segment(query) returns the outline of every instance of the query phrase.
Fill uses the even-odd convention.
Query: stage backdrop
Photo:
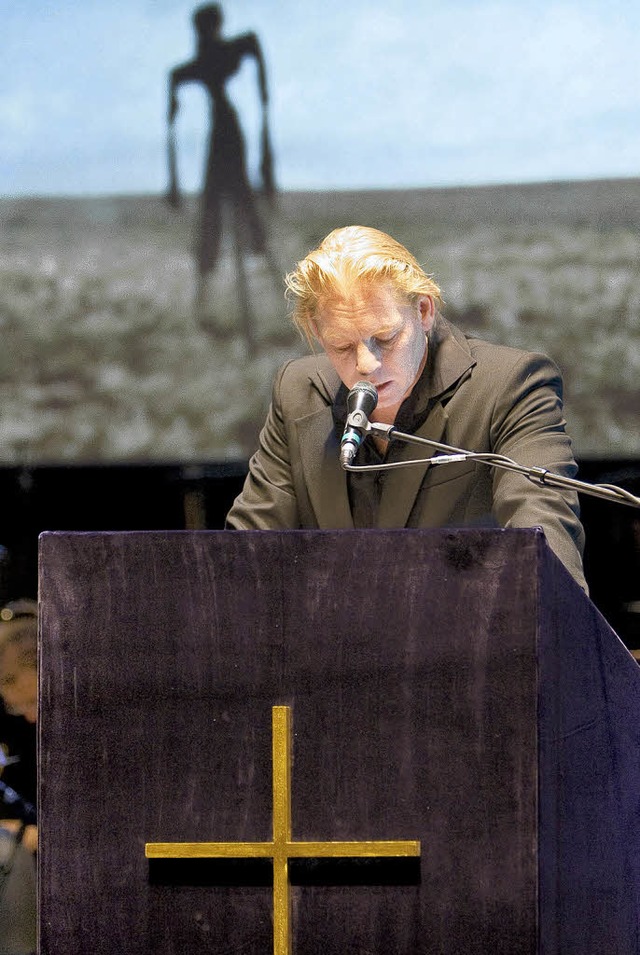
[[[244,459],[252,452],[268,403],[273,376],[280,363],[309,349],[288,321],[282,276],[333,227],[355,223],[383,228],[404,242],[442,286],[446,315],[466,330],[494,341],[546,352],[560,364],[566,385],[566,414],[578,457],[640,458],[637,432],[640,361],[640,142],[637,83],[624,75],[636,65],[640,17],[627,9],[624,21],[607,15],[612,3],[559,4],[546,0],[533,12],[506,0],[483,12],[459,2],[415,5],[331,1],[321,12],[292,2],[245,0],[223,8],[217,47],[198,46],[192,5],[181,0],[117,0],[109,5],[10,1],[5,19],[7,57],[0,117],[4,130],[0,170],[0,465],[203,462]],[[208,224],[200,228],[209,136],[222,123],[236,145],[208,179]],[[239,192],[215,220],[215,203],[245,170],[253,186],[258,228]],[[169,78],[175,67],[177,112],[168,128]],[[209,93],[223,96],[235,113],[210,112]],[[216,72],[215,49],[228,53],[225,70]]]

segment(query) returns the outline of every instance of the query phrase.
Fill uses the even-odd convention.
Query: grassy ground
[[[221,461],[246,457],[252,450],[267,406],[273,374],[283,360],[308,350],[286,317],[282,282],[258,259],[246,263],[250,316],[238,308],[237,272],[229,252],[208,287],[204,321],[193,313],[195,286],[191,247],[195,210],[193,197],[176,214],[157,196],[112,198],[0,200],[0,463]],[[272,252],[279,276],[333,227],[356,222],[386,229],[406,244],[441,284],[446,302],[445,314],[464,328],[492,340],[547,352],[559,363],[565,377],[567,418],[578,456],[638,456],[640,407],[640,179],[615,181],[414,191],[280,195],[276,209],[267,210]]]

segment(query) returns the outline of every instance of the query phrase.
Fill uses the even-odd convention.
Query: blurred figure
[[[23,599],[9,604],[0,611],[0,693],[7,713],[23,717],[30,723],[35,724],[37,716],[37,602],[27,599]]]
[[[0,955],[29,955],[36,952],[36,866],[37,836],[35,799],[36,762],[34,729],[37,716],[37,602],[29,599],[21,599],[10,603],[0,609],[0,691],[5,715],[2,724],[0,756],[0,867]]]
[[[245,275],[245,256],[252,252],[269,259],[265,232],[259,216],[255,197],[248,177],[244,139],[236,111],[227,96],[226,85],[247,57],[255,60],[258,72],[259,89],[262,106],[262,190],[270,199],[275,191],[267,115],[268,93],[264,59],[256,34],[248,32],[229,39],[221,37],[222,11],[219,4],[207,4],[196,9],[192,17],[197,39],[196,58],[173,68],[169,76],[168,132],[170,182],[168,200],[176,208],[180,203],[177,175],[174,122],[179,108],[177,90],[182,83],[197,82],[203,85],[210,96],[211,106],[210,134],[196,248],[198,279],[196,306],[200,318],[205,305],[207,276],[214,270],[219,259],[223,229],[223,213],[227,211],[238,272],[237,279],[239,296],[243,312],[246,336],[250,347],[254,344]]]

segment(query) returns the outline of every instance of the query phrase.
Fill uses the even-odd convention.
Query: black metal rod
[[[365,466],[366,470],[421,464],[447,464],[450,456],[457,460],[474,460],[487,465],[521,473],[531,481],[540,486],[569,489],[614,502],[640,508],[640,498],[617,486],[592,484],[558,474],[542,467],[526,467],[503,455],[486,452],[475,452],[399,431],[394,426],[375,422],[368,422],[367,431],[391,441],[400,440],[409,443],[428,446],[446,454],[419,461],[396,462],[392,465]],[[356,471],[363,470],[363,466],[347,465],[344,470]]]

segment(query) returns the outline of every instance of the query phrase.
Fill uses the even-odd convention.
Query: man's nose
[[[358,374],[365,376],[370,375],[379,368],[381,363],[372,350],[371,346],[362,341],[358,343],[356,355],[356,367]]]

